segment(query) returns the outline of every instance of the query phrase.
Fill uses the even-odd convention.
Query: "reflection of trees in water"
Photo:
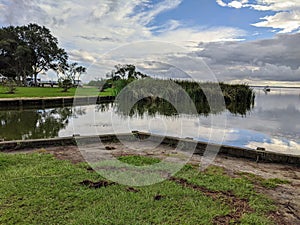
[[[126,116],[132,116],[137,115],[142,116],[146,114],[153,116],[157,114],[168,116],[175,116],[179,114],[196,115],[202,115],[217,114],[227,110],[234,114],[246,115],[254,106],[255,95],[252,89],[246,85],[232,85],[220,83],[199,83],[187,81],[178,81],[155,79],[148,78],[133,82],[124,87],[116,99],[116,103],[112,104],[116,113]],[[98,106],[98,111],[107,111],[111,105],[107,104],[102,104]]]
[[[179,114],[196,115],[205,115],[221,113],[226,110],[234,114],[245,115],[254,107],[255,94],[249,86],[242,84],[232,85],[221,83],[199,83],[190,81],[168,80],[145,78],[146,79],[136,80],[126,85],[116,98],[116,102],[113,106],[116,113],[126,116],[132,116],[137,115],[141,116],[147,114],[151,116],[158,114],[169,116],[174,116]],[[98,106],[98,111],[104,111],[108,110],[107,105],[102,104]]]
[[[129,116],[133,116],[137,115],[141,117],[146,114],[151,116],[155,116],[157,114],[168,116],[175,116],[179,114],[194,114],[193,110],[189,109],[191,108],[189,104],[184,102],[179,105],[177,104],[176,108],[169,102],[163,99],[156,98],[155,100],[149,98],[145,98],[140,100],[134,104],[131,108],[128,107],[131,103],[127,101],[120,101],[115,104],[115,108],[117,113],[123,115]],[[195,103],[195,107],[198,114],[207,116],[210,114],[217,114],[223,112],[225,109],[221,104],[219,108],[215,106],[213,112],[208,103],[204,101],[199,101]],[[244,102],[238,103],[231,103],[226,105],[226,109],[232,113],[236,114],[245,115],[251,110],[253,106]]]
[[[65,128],[68,124],[71,117],[79,116],[85,114],[85,110],[78,108],[67,107],[63,108],[50,109],[36,110],[14,111],[4,111],[0,112],[0,136],[6,140],[17,140],[46,138],[50,138],[57,137],[60,130]]]
[[[188,115],[198,114],[202,115],[217,114],[222,112],[226,109],[232,113],[237,114],[244,115],[253,108],[255,96],[253,90],[246,85],[231,85],[220,83],[199,83],[187,81],[157,80],[155,79],[144,79],[131,83],[123,89],[119,96],[117,96],[116,112],[120,114],[132,116],[136,114],[141,115],[146,113],[153,116],[157,113],[168,116],[183,114],[190,114]]]
[[[104,103],[99,104],[96,106],[96,110],[100,112],[106,112],[113,107],[114,103],[115,102],[106,102]]]
[[[182,113],[184,113],[181,107],[176,109],[172,104],[162,99],[158,98],[154,100],[150,98],[144,98],[133,105],[133,107],[129,108],[128,106],[133,104],[126,101],[118,102],[113,106],[115,106],[115,110],[118,114],[132,117],[136,115],[142,117],[145,115],[154,116],[157,114],[168,116],[176,116],[180,113],[177,112],[179,111]]]

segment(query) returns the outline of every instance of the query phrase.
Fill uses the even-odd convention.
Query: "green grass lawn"
[[[99,92],[97,88],[93,87],[73,88],[69,89],[68,92],[62,92],[62,88],[54,87],[53,88],[49,87],[17,87],[15,94],[6,94],[6,89],[2,86],[0,86],[0,98],[16,98],[37,97],[64,97],[69,96],[71,97],[75,95],[75,92],[77,96],[95,96],[99,95]],[[102,93],[102,96],[106,96],[105,94],[103,95]]]
[[[114,88],[108,88],[104,90],[105,91],[100,92],[100,96],[115,96],[116,94],[116,92]]]
[[[116,184],[96,189],[80,184],[84,180],[97,181],[105,179],[95,172],[88,170],[88,165],[83,163],[74,165],[67,161],[59,161],[49,154],[41,153],[33,154],[0,154],[0,224],[212,224],[216,218],[222,218],[235,213],[237,209],[232,206],[222,193],[229,192],[238,199],[244,199],[251,208],[250,212],[245,212],[238,220],[232,219],[232,223],[237,222],[243,224],[274,224],[266,215],[271,210],[275,209],[270,200],[255,192],[251,180],[244,176],[234,178],[227,176],[221,168],[211,167],[205,172],[200,173],[192,166],[186,166],[176,175],[174,180],[170,180],[150,186],[129,189],[125,186]],[[140,166],[158,162],[157,159],[146,158],[134,156],[127,156],[119,159],[125,162]],[[176,183],[175,179],[184,179],[191,185],[197,185],[207,191],[201,191]],[[207,194],[210,189],[218,194],[213,197]],[[157,199],[157,195],[162,197]]]

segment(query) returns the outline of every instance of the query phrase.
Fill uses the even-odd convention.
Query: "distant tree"
[[[105,89],[109,87],[113,87],[114,94],[116,95],[126,86],[133,81],[137,79],[149,77],[141,72],[140,72],[136,70],[136,66],[131,64],[127,64],[123,65],[119,64],[115,65],[115,69],[114,69],[109,73],[106,74],[106,77],[109,78],[106,82],[105,85],[100,86],[100,91],[104,91]]]
[[[112,71],[107,73],[106,76],[108,79],[109,77],[109,80],[115,81],[123,78],[120,77],[122,76],[116,75],[116,71],[113,69]]]
[[[86,73],[86,68],[82,66],[79,66],[78,63],[73,63],[69,66],[69,70],[72,75],[73,82],[74,80],[75,82],[76,78],[79,80],[80,80],[81,75],[85,73]]]
[[[106,82],[106,80],[102,78],[103,79],[96,78],[93,80],[89,81],[87,85],[89,86],[93,86],[98,87],[103,86]]]
[[[76,78],[79,80],[82,74],[85,73],[86,73],[86,68],[82,66],[79,66],[78,63],[70,63],[72,64],[68,64],[66,68],[60,69],[61,71],[61,72],[59,76],[59,85],[62,89],[63,87],[63,92],[67,92],[68,90],[69,89],[75,85],[75,82]],[[63,68],[61,66],[63,65],[60,65],[60,68]],[[64,64],[63,66],[65,66]]]
[[[127,79],[131,80],[132,79],[136,79],[148,77],[147,75],[142,73],[138,71],[136,71],[136,66],[131,64],[127,64],[123,65],[119,64],[117,65],[115,65],[115,70],[112,70],[111,73],[107,73],[106,77],[107,77],[115,81],[121,79]]]
[[[63,76],[65,77],[60,77],[58,81],[59,85],[59,87],[63,88],[63,92],[67,92],[70,88],[74,86],[72,80],[67,76]]]

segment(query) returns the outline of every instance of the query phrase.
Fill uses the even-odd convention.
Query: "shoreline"
[[[76,97],[36,97],[14,98],[0,98],[0,110],[2,107],[6,107],[5,109],[9,108],[36,107],[46,107],[72,105],[85,105],[102,103],[109,102],[115,100],[115,96],[78,96]]]
[[[33,149],[49,147],[68,146],[83,146],[91,144],[104,143],[110,142],[117,143],[124,140],[127,141],[138,141],[151,139],[150,141],[174,148],[180,143],[182,149],[195,148],[194,155],[198,155],[203,156],[208,147],[213,150],[218,149],[217,155],[227,156],[246,159],[260,163],[258,162],[274,163],[286,165],[292,165],[300,168],[300,156],[273,152],[261,150],[250,149],[231,146],[211,144],[196,141],[188,139],[183,139],[167,136],[162,136],[135,131],[130,134],[112,134],[89,136],[77,136],[60,138],[44,139],[0,142],[0,152],[11,152],[20,151],[28,149]]]

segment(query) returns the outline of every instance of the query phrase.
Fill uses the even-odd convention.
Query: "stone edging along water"
[[[85,105],[108,102],[112,101],[116,98],[112,96],[84,96],[80,97],[79,96],[75,97],[60,97],[38,98],[11,98],[1,99],[0,97],[0,108],[12,108],[43,107],[43,108],[49,106],[62,106],[81,105]]]
[[[196,146],[194,154],[203,155],[209,143],[195,141],[188,139],[182,139],[174,137],[154,135],[152,134],[135,131],[130,134],[119,134],[117,135],[113,134],[79,137],[81,136],[60,138],[46,139],[32,140],[16,141],[0,142],[0,152],[8,152],[29,149],[58,146],[67,146],[78,145],[83,146],[87,144],[94,144],[99,143],[99,141],[106,143],[113,142],[117,142],[121,140],[133,141],[139,139],[143,140],[149,138],[151,135],[151,141],[159,141],[159,143],[173,147],[176,147],[180,141],[181,147],[184,151],[184,147],[191,146]],[[220,148],[219,154],[221,155],[230,156],[238,158],[243,158],[253,160],[259,162],[263,162],[285,164],[289,164],[300,167],[300,156],[272,152],[266,151],[235,147],[230,146],[209,144],[210,146],[214,146]]]

